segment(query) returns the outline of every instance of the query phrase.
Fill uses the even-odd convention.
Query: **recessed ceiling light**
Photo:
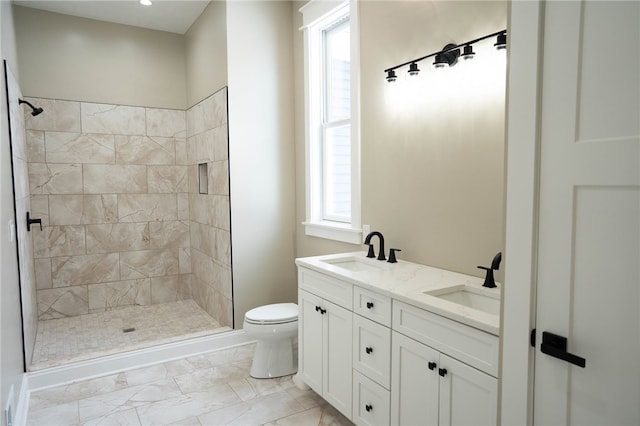
[[[150,0],[141,0],[139,1],[141,5],[147,6],[151,6],[152,5],[152,1]]]

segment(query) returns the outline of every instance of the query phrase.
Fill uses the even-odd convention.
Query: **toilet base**
[[[281,377],[297,373],[297,347],[295,339],[286,339],[283,341],[272,341],[258,340],[249,376],[260,379]]]

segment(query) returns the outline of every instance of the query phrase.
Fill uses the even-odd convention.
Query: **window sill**
[[[362,245],[362,229],[352,228],[350,224],[338,224],[334,222],[325,221],[323,222],[303,222],[305,229],[305,235],[328,239],[354,244]]]

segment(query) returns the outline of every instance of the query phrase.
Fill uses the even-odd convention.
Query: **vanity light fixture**
[[[465,45],[467,46],[464,46],[463,52],[460,56],[464,59],[462,60],[470,60],[474,58],[475,52],[473,51],[473,47],[470,45]]]
[[[459,44],[449,43],[441,50],[406,62],[389,68],[384,70],[387,82],[395,82],[397,78],[395,70],[408,65],[409,67],[408,73],[413,76],[419,74],[418,63],[428,58],[434,57],[433,65],[436,69],[451,67],[457,63],[459,57],[465,60],[473,59],[475,55],[472,45],[480,41],[493,37],[497,37],[497,42],[493,45],[496,49],[501,50],[506,49],[507,38],[505,29]],[[461,54],[460,48],[464,48]]]
[[[144,6],[150,6],[152,5],[152,1],[150,0],[140,0],[139,3]]]
[[[506,49],[506,44],[507,42],[506,37],[506,33],[500,33],[502,34],[498,34],[496,43],[494,44],[494,48],[495,46],[497,50],[501,50]]]
[[[448,67],[454,66],[457,62],[460,52],[457,45],[453,44],[447,44],[440,53],[436,54],[434,64],[433,62],[434,67],[438,69]]]
[[[395,82],[397,79],[397,77],[394,70],[388,70],[387,72],[387,76],[386,78],[387,82]]]

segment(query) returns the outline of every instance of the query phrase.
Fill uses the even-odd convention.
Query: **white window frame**
[[[304,48],[305,54],[304,73],[305,95],[305,135],[306,219],[303,223],[306,235],[335,240],[355,244],[362,244],[360,180],[360,141],[359,50],[358,5],[357,0],[341,1],[312,0],[299,9],[303,16],[303,24],[300,30],[304,32]],[[350,35],[351,73],[350,77],[351,105],[350,127],[351,135],[351,222],[346,222],[323,220],[322,189],[322,144],[320,131],[322,122],[323,107],[322,68],[322,31],[345,15],[349,13],[350,27]]]

